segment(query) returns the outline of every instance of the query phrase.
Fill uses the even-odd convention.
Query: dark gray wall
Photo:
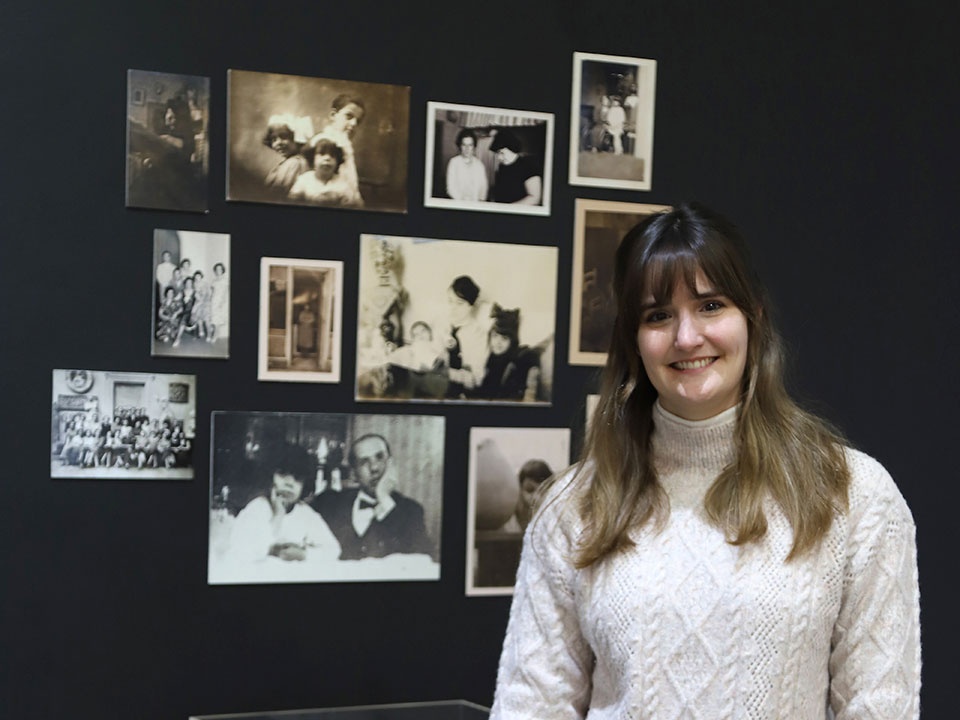
[[[457,698],[489,703],[509,599],[463,597],[467,431],[473,425],[580,426],[583,394],[593,387],[593,372],[566,364],[573,198],[585,197],[665,203],[697,198],[736,219],[747,233],[777,303],[796,366],[796,390],[893,472],[918,521],[924,632],[924,709],[928,717],[950,717],[957,669],[957,616],[951,581],[956,562],[958,320],[958,10],[954,2],[919,2],[901,11],[844,3],[784,3],[628,2],[373,3],[5,2],[0,23],[0,71],[4,90],[0,292],[3,501],[0,505],[0,715],[11,718],[185,718],[187,714]],[[558,245],[561,268],[554,408],[431,408],[447,416],[443,578],[437,583],[219,587],[206,586],[208,429],[201,421],[194,482],[50,481],[48,433],[51,368],[65,367],[197,373],[199,418],[215,409],[376,411],[352,402],[352,382],[329,386],[256,382],[257,266],[261,255],[342,259],[346,262],[344,375],[353,368],[357,240],[360,231]],[[412,85],[410,210],[407,216],[225,203],[224,199],[225,84],[228,67]],[[554,112],[557,120],[553,213],[548,219],[422,208],[425,105],[428,99]],[[125,76],[128,68],[211,76],[211,212],[206,216],[124,209]],[[653,191],[644,193],[573,188],[566,184],[571,54],[575,49],[658,59]],[[155,226],[229,232],[233,239],[233,338],[229,362],[156,359],[149,356],[151,237]]]

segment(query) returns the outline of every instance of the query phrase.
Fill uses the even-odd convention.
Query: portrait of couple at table
[[[439,575],[437,532],[429,529],[424,503],[408,494],[417,490],[418,479],[408,477],[413,467],[423,467],[422,461],[395,457],[389,432],[370,431],[359,433],[349,441],[337,483],[330,482],[316,450],[329,444],[327,439],[297,443],[288,440],[260,439],[249,433],[240,456],[229,457],[224,451],[214,464],[214,491],[211,506],[211,582],[224,571],[237,582],[308,581],[381,579],[430,579],[421,575]]]

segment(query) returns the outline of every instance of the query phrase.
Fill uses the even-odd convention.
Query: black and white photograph
[[[555,474],[564,471],[570,464],[570,429],[562,428],[473,427],[470,432],[468,481],[469,485],[467,524],[466,573],[466,595],[509,595],[513,592],[524,532],[531,520],[539,493],[545,481]]]
[[[383,401],[549,405],[552,401],[556,317],[557,247],[362,234],[360,238],[356,400]]]
[[[652,186],[652,164],[656,70],[656,60],[602,54],[575,52],[573,60],[569,184],[574,185],[639,190],[650,190]]]
[[[549,216],[551,204],[554,116],[550,113],[427,102],[427,121],[424,205],[430,207]]]
[[[208,135],[210,90],[207,77],[138,70],[130,69],[127,74],[127,137],[126,206],[144,208],[198,212],[208,212],[208,192],[209,158]]]
[[[406,86],[238,70],[228,70],[227,167],[227,200],[406,213],[407,193],[410,88]]]
[[[340,382],[341,342],[341,327],[343,303],[343,261],[263,257],[261,265],[258,379],[272,381],[332,383]]]
[[[574,234],[571,293],[569,359],[570,365],[605,366],[616,313],[616,306],[613,289],[615,253],[622,239],[628,231],[651,214],[669,210],[669,206],[593,200],[578,198],[575,202]]]
[[[208,583],[215,584],[439,580],[445,419],[439,416],[216,411],[212,412]]]
[[[52,375],[51,478],[85,478],[140,480],[191,480],[194,476],[193,454],[196,431],[196,379],[194,375],[105,371],[82,369],[54,369]]]
[[[153,240],[153,295],[152,356],[163,356],[225,359],[229,357],[231,268],[230,263],[230,238],[229,234],[163,229],[155,229]]]

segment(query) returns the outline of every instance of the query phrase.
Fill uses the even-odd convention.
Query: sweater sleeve
[[[875,460],[862,456],[852,458],[851,471],[868,474],[870,478],[859,490],[851,488],[850,532],[841,608],[834,628],[829,666],[831,678],[830,701],[837,720],[903,720],[919,718],[920,661],[919,595],[914,522],[908,507],[888,474]]]
[[[551,513],[536,517],[525,536],[506,636],[501,657],[491,720],[567,720],[584,718],[591,694],[592,651],[582,632],[577,610],[573,581],[577,571],[573,568],[570,556],[573,545],[569,534],[557,525]]]

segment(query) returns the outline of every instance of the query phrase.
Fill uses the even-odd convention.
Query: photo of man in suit
[[[425,526],[423,508],[418,502],[396,491],[397,477],[389,444],[380,434],[367,434],[355,439],[348,452],[348,463],[358,486],[337,492],[327,491],[315,497],[312,503],[331,529],[341,546],[340,560],[361,559],[371,557],[381,558],[396,553],[431,553],[432,545]]]

